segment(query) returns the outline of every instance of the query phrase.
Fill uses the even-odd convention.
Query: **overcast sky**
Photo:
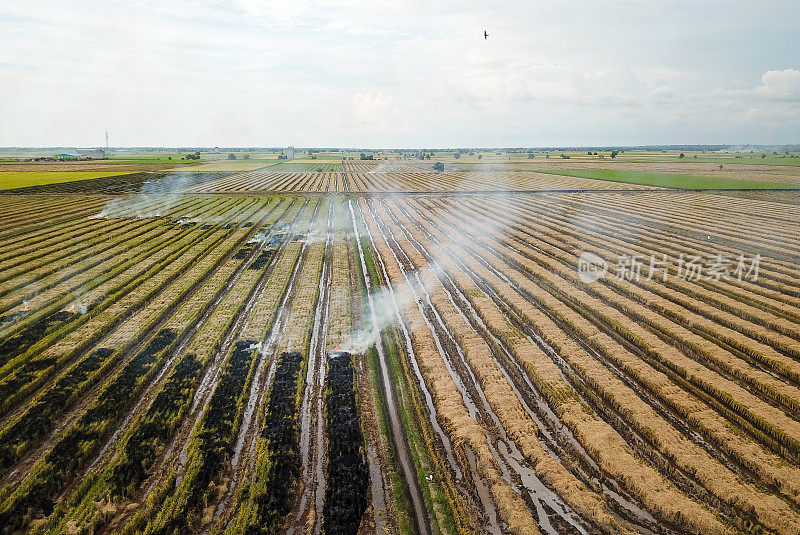
[[[310,0],[144,1],[113,2],[24,0],[0,2],[0,146],[102,145],[106,129],[114,146],[276,146],[437,147],[719,143],[800,143],[800,1],[757,2],[665,1],[510,2],[352,1],[315,2]]]

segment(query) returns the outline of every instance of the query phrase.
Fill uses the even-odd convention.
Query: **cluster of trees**
[[[200,155],[199,151],[195,151],[197,152],[187,154],[184,159],[191,160],[200,160]]]
[[[370,154],[368,155],[362,152],[361,154],[360,152],[360,159],[363,160],[373,160],[374,158],[372,154]]]

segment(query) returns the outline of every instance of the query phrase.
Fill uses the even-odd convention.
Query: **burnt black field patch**
[[[328,439],[328,474],[323,512],[324,534],[329,535],[352,535],[357,534],[367,503],[368,474],[364,451],[364,442],[361,430],[359,413],[355,397],[353,364],[351,353],[335,352],[330,355],[328,362],[326,407],[326,420]]]
[[[273,255],[275,251],[274,249],[267,249],[262,251],[249,267],[249,269],[261,269],[265,267],[269,262]]]
[[[272,386],[260,437],[266,441],[270,463],[264,475],[264,485],[259,482],[258,489],[264,489],[254,496],[256,512],[252,529],[264,533],[273,533],[277,531],[282,521],[290,511],[292,500],[292,491],[300,474],[301,462],[299,447],[299,406],[296,391],[298,379],[303,359],[299,352],[284,353],[280,355]]]
[[[113,351],[107,348],[98,348],[76,365],[43,394],[23,416],[4,433],[0,448],[0,469],[5,470],[18,460],[20,448],[25,445],[41,439],[51,430],[56,418],[71,401],[89,375],[99,369],[106,359],[112,355]],[[55,364],[55,359],[44,359],[26,364],[15,376],[12,381],[4,383],[0,396],[5,397],[18,389],[31,380],[37,371]]]
[[[270,239],[267,244],[268,247],[276,247],[282,242],[286,235],[283,233],[277,233],[279,234],[274,234]]]
[[[238,260],[242,260],[246,258],[253,252],[254,246],[244,246],[237,251],[234,255],[233,258]]]
[[[27,313],[24,311],[17,311],[0,316],[0,323],[11,323],[25,315]]]
[[[122,459],[113,469],[109,478],[109,494],[114,497],[132,494],[145,478],[156,457],[157,448],[165,443],[180,422],[179,415],[182,409],[191,399],[202,366],[194,354],[190,353],[183,357],[177,365],[146,413],[125,444],[122,454]]]

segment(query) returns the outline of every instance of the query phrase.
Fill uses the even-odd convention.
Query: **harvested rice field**
[[[72,175],[0,193],[0,533],[391,534],[798,534],[800,529],[800,221],[799,166],[677,161],[677,155],[633,154],[616,161],[511,154],[455,157],[445,152],[427,160],[376,152],[376,160],[350,156],[297,160],[212,161],[184,169],[135,167],[74,181]],[[52,175],[75,172],[54,161]],[[691,176],[682,187],[662,177]]]

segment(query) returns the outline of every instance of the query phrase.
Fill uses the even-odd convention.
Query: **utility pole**
[[[107,129],[105,132],[105,137],[106,153],[108,153],[109,149],[109,137]]]

